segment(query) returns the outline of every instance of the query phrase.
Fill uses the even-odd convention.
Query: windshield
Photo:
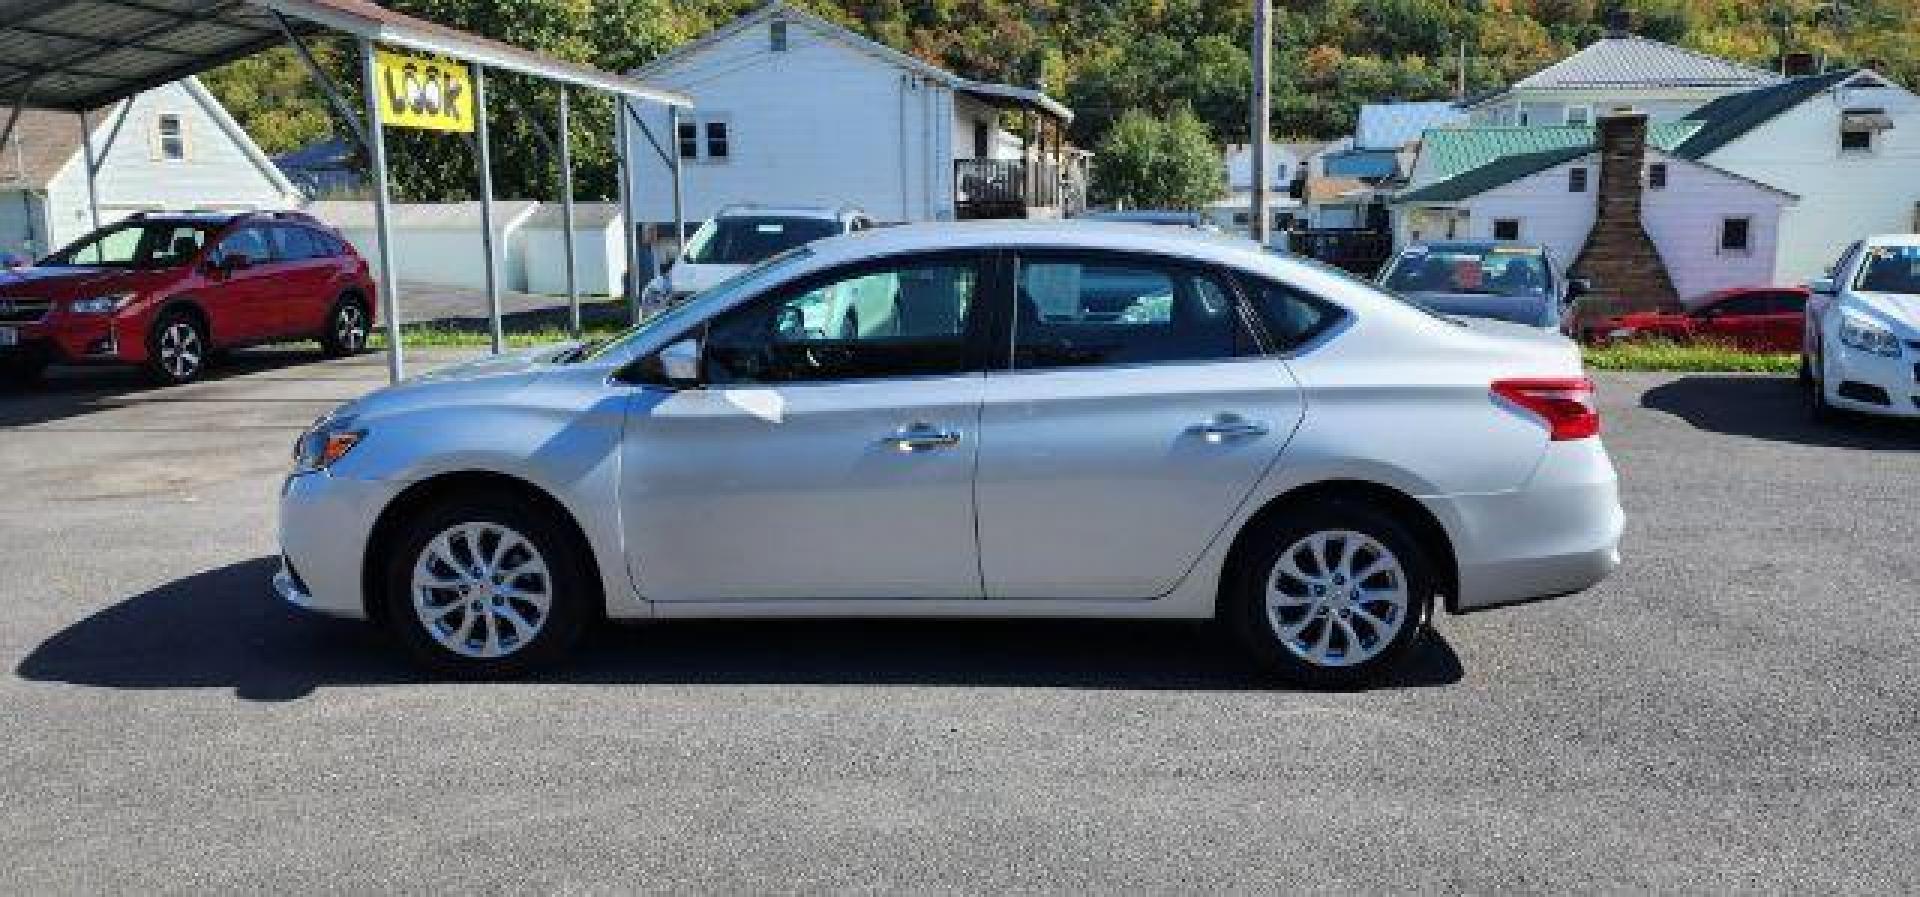
[[[1538,249],[1498,247],[1415,247],[1407,250],[1396,260],[1384,281],[1386,288],[1407,293],[1458,293],[1512,297],[1541,298],[1548,290],[1548,275],[1544,259]]]
[[[590,360],[621,355],[630,347],[656,334],[675,332],[698,318],[714,305],[703,300],[716,297],[723,303],[733,294],[758,291],[764,285],[779,278],[811,254],[803,247],[796,247],[740,272],[642,322],[634,327],[603,343],[587,345],[574,360]]]
[[[767,216],[728,216],[711,220],[696,233],[689,244],[685,261],[696,264],[754,264],[789,249],[840,232],[837,220],[802,217]]]
[[[78,266],[149,270],[168,268],[189,263],[204,244],[210,231],[206,225],[184,222],[142,221],[111,226],[88,235],[40,261],[39,265],[49,267],[67,267]]]
[[[1920,246],[1876,246],[1867,250],[1868,256],[1856,281],[1855,290],[1920,295]]]

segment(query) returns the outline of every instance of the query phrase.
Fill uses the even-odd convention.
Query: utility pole
[[[1455,101],[1465,100],[1467,89],[1467,42],[1463,39],[1459,42],[1458,59],[1458,65],[1456,74]]]
[[[1270,65],[1272,45],[1271,0],[1255,0],[1252,72],[1254,81],[1252,93],[1251,140],[1252,193],[1249,223],[1251,237],[1264,246],[1268,242],[1270,223],[1268,190],[1270,178],[1268,147],[1270,136]]]

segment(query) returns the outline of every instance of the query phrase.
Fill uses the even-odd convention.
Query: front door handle
[[[1248,419],[1236,414],[1224,413],[1215,416],[1208,421],[1188,427],[1188,432],[1200,436],[1209,442],[1217,443],[1232,439],[1251,438],[1269,434],[1269,428],[1265,423]]]
[[[913,452],[931,449],[948,447],[958,444],[962,435],[956,431],[942,428],[926,423],[914,423],[899,430],[880,441],[885,444],[889,445],[901,452]]]

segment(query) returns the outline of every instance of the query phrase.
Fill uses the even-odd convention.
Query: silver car
[[[381,622],[431,669],[458,676],[505,676],[561,656],[589,621],[735,617],[1049,617],[1222,620],[1265,671],[1313,686],[1374,680],[1410,655],[1436,607],[1462,612],[1585,590],[1615,568],[1623,517],[1589,382],[1573,344],[1553,333],[1501,322],[1443,319],[1342,273],[1230,239],[1141,226],[1023,223],[906,226],[823,240],[773,258],[605,345],[561,347],[477,361],[392,386],[339,408],[302,437],[282,495],[280,595],[306,609]],[[866,311],[852,329],[808,323],[848,294]]]

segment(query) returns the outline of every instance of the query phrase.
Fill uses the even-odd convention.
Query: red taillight
[[[1585,377],[1564,378],[1508,379],[1492,383],[1493,393],[1541,417],[1548,424],[1551,441],[1573,440],[1596,436],[1600,431],[1600,416],[1595,400],[1593,383]]]

